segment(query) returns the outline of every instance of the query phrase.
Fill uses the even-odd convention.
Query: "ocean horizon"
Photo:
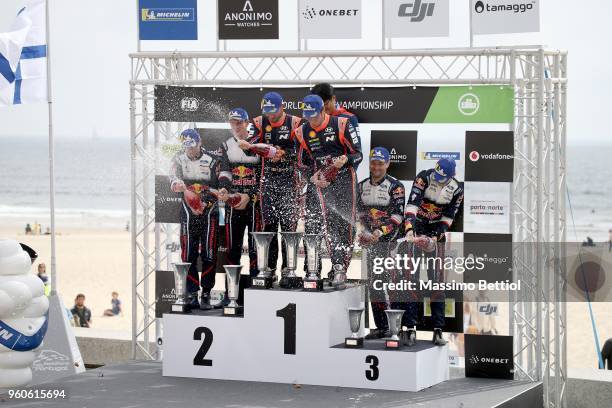
[[[124,228],[130,217],[130,139],[95,137],[88,136],[83,138],[69,137],[58,138],[55,143],[56,168],[56,214],[58,231],[64,226],[88,228],[101,227]],[[3,175],[0,179],[0,219],[4,224],[24,226],[26,222],[47,224],[49,217],[48,150],[46,137],[13,137],[2,136],[0,140],[0,161]],[[573,224],[569,204],[567,218],[568,226],[567,241],[581,241],[588,236],[599,242],[608,240],[608,231],[612,226],[611,192],[612,188],[612,169],[606,165],[612,155],[612,145],[592,146],[571,146],[567,150],[567,182],[576,228]]]

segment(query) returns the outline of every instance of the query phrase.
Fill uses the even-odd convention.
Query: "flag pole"
[[[55,187],[54,164],[54,141],[53,118],[51,67],[51,55],[50,20],[50,0],[46,0],[45,4],[46,10],[45,14],[46,18],[46,46],[47,50],[46,54],[47,70],[47,88],[48,110],[48,131],[49,165],[50,197],[50,202],[51,254],[51,293],[56,294],[57,290],[56,246],[55,211]]]

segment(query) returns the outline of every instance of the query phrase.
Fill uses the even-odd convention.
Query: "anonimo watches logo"
[[[268,11],[258,12],[254,10],[251,0],[246,0],[241,12],[227,12],[224,18],[224,26],[251,27],[255,27],[271,25],[274,18],[273,13]]]
[[[475,4],[475,9],[476,13],[491,12],[502,12],[523,13],[534,9],[535,1],[522,3],[495,4],[491,4],[479,0]]]
[[[470,161],[474,162],[478,162],[480,160],[511,160],[513,159],[513,155],[500,154],[500,153],[481,154],[477,151],[472,151],[469,155],[469,157]]]

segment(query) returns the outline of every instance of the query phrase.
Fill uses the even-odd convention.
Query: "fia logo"
[[[434,14],[435,3],[424,3],[420,0],[414,0],[414,3],[409,3],[401,4],[399,8],[398,15],[400,17],[409,17],[411,22],[422,22],[426,17],[430,17]]]
[[[188,112],[192,112],[197,111],[199,107],[199,103],[197,99],[192,97],[186,97],[181,100],[181,109],[184,111]]]

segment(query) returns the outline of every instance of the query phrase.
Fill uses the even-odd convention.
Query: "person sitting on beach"
[[[91,310],[84,305],[85,298],[85,294],[78,294],[75,299],[75,304],[71,311],[74,320],[75,326],[80,327],[91,327]]]
[[[32,228],[30,224],[28,222],[25,227],[25,234],[28,235],[32,235]]]
[[[111,301],[112,307],[111,309],[106,309],[104,312],[104,316],[116,316],[122,313],[122,309],[121,305],[122,303],[118,298],[118,292],[114,291],[112,293],[112,297]]]
[[[45,287],[45,295],[48,296],[50,291],[49,277],[46,273],[46,267],[45,263],[39,263],[38,267],[37,268],[37,275],[42,281]]]

